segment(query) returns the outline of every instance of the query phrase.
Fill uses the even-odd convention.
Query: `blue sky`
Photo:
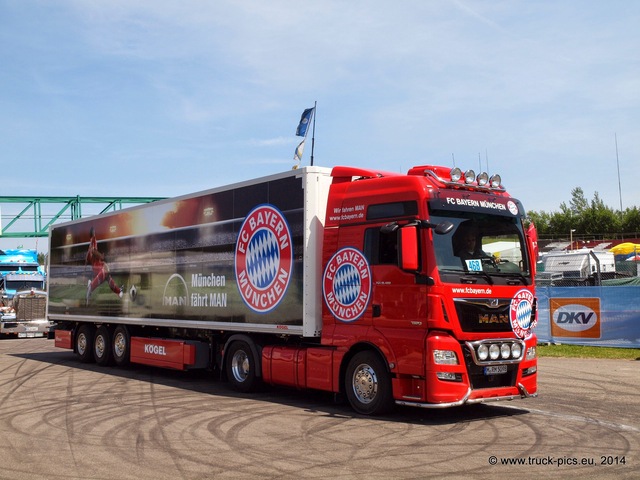
[[[318,101],[315,141],[315,165],[353,165],[403,172],[418,164],[452,165],[501,173],[505,187],[530,210],[554,211],[571,199],[571,189],[580,186],[589,200],[596,192],[612,208],[620,208],[615,139],[617,135],[623,208],[640,205],[640,189],[635,187],[640,167],[640,1],[425,0],[387,1],[178,1],[154,0],[66,1],[0,0],[0,164],[2,195],[174,196],[290,169],[296,144],[295,128],[303,110]],[[307,142],[302,164],[308,164],[311,142]]]

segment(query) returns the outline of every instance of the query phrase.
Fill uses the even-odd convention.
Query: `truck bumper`
[[[14,319],[7,319],[5,316],[0,323],[0,335],[14,336],[18,338],[30,338],[47,337],[50,330],[53,324],[46,320],[18,321]]]
[[[530,398],[537,397],[537,393],[530,394],[522,384],[518,384],[518,394],[509,394],[489,396],[474,396],[474,393],[478,392],[469,388],[465,396],[458,401],[445,403],[427,403],[413,402],[400,400],[395,401],[397,405],[434,409],[447,408],[471,404],[515,400],[513,399]]]

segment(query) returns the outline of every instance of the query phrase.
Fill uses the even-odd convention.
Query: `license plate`
[[[18,334],[18,338],[35,338],[42,337],[45,335],[41,332],[21,332],[19,333]]]
[[[497,365],[495,366],[485,366],[484,369],[484,374],[487,375],[494,375],[503,374],[507,373],[507,365]]]

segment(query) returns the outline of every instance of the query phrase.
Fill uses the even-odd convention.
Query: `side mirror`
[[[537,230],[533,222],[531,222],[526,230],[526,239],[529,252],[531,273],[535,277],[537,266],[537,262],[539,253],[538,246],[538,237]]]
[[[381,232],[387,234],[392,233],[398,230],[399,226],[398,222],[394,221],[381,227]]]
[[[445,222],[440,223],[435,226],[435,233],[441,235],[449,233],[454,228],[454,224],[453,223],[448,221],[443,221]]]
[[[407,226],[399,230],[400,262],[400,267],[404,270],[415,271],[419,270],[418,228],[415,226]]]

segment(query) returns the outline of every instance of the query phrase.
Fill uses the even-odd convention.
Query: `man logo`
[[[166,282],[163,294],[162,301],[162,305],[176,308],[179,307],[187,307],[188,291],[187,285],[183,277],[179,274],[172,274]]]
[[[596,338],[600,338],[601,334],[600,327],[600,298],[550,298],[551,321],[551,332],[553,336],[564,337]]]
[[[274,309],[283,299],[287,290],[291,277],[293,265],[293,249],[291,232],[284,216],[278,209],[270,205],[260,205],[247,215],[240,229],[237,240],[235,254],[235,271],[238,288],[243,300],[250,309],[259,313],[266,313]]]

